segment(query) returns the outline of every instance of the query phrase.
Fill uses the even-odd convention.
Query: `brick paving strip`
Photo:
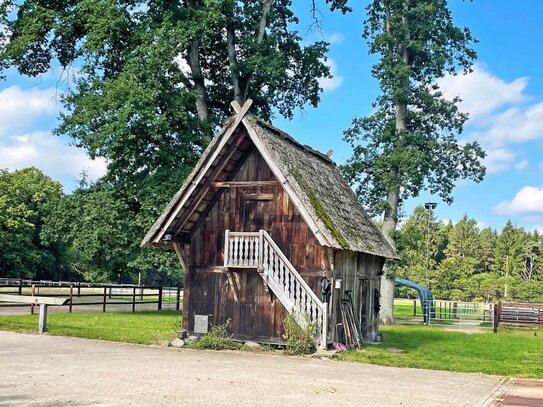
[[[419,369],[399,368],[326,360],[290,357],[264,353],[200,351],[132,345],[74,338],[20,334],[0,331],[0,406],[146,406],[291,406],[381,406],[432,406],[483,406],[497,394],[502,382],[500,377]]]
[[[498,406],[519,407],[543,407],[543,380],[529,379],[513,379],[505,386],[504,386],[500,396],[496,398],[494,405]]]

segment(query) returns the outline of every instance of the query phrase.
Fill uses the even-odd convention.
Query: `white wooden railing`
[[[320,348],[326,347],[327,341],[327,303],[322,302],[309,286],[266,231],[262,230],[258,232],[231,232],[227,230],[225,234],[225,247],[224,266],[235,268],[256,268],[264,279],[267,285],[283,305],[291,314],[301,328],[305,329],[309,321],[317,324],[317,342]]]

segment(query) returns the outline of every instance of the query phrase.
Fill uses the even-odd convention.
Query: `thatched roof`
[[[241,132],[245,130],[251,140],[288,193],[320,243],[326,246],[371,254],[389,258],[397,258],[396,254],[361,206],[353,192],[340,174],[336,165],[329,157],[307,146],[300,144],[286,133],[247,113],[239,124]],[[228,145],[225,137],[234,137],[240,130],[231,128],[237,124],[232,119],[207,148],[193,171],[144,239],[141,245],[160,244],[160,237],[167,233],[175,233],[180,231],[175,226],[183,211],[190,207],[191,197],[197,192],[189,190],[192,184],[204,189],[209,170],[203,172],[205,164],[224,156]],[[198,220],[194,219],[189,224],[193,225]],[[236,166],[232,165],[225,170]]]

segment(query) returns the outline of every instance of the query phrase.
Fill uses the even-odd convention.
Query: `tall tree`
[[[41,239],[40,234],[44,225],[44,220],[48,213],[47,202],[60,200],[62,193],[61,184],[44,175],[41,171],[35,168],[28,168],[12,172],[5,170],[0,170],[0,276],[5,277],[32,278],[57,278],[62,265],[61,250],[55,242],[49,244]]]
[[[274,110],[290,118],[295,109],[319,103],[320,90],[318,79],[329,76],[329,69],[325,62],[328,45],[323,42],[304,45],[296,29],[298,21],[291,9],[291,0],[249,0],[242,2],[227,0],[188,0],[179,2],[147,0],[71,0],[60,2],[45,0],[7,0],[0,3],[0,24],[8,35],[0,34],[0,69],[15,67],[22,75],[37,76],[59,65],[70,78],[70,85],[61,97],[64,107],[57,133],[71,137],[76,145],[86,148],[92,157],[105,157],[108,163],[108,173],[102,183],[108,185],[110,198],[119,201],[112,208],[125,208],[124,230],[132,232],[131,240],[138,241],[192,167],[218,125],[231,114],[229,103],[233,98],[242,103],[249,97],[254,100],[253,110],[267,120]],[[156,262],[153,252],[138,263]],[[105,196],[93,189],[97,202]],[[123,239],[117,239],[118,244],[129,244]],[[100,222],[86,226],[99,228]],[[136,250],[132,244],[126,250]],[[97,228],[94,236],[101,235]]]
[[[448,203],[453,201],[452,192],[456,180],[466,178],[479,182],[486,173],[481,161],[485,154],[477,143],[459,143],[456,136],[461,133],[468,116],[457,109],[458,99],[445,100],[435,81],[447,73],[455,74],[458,69],[469,71],[476,54],[472,46],[475,41],[469,29],[456,27],[446,0],[372,0],[367,7],[367,18],[364,24],[363,37],[368,41],[370,53],[378,56],[378,62],[373,66],[372,75],[379,81],[381,92],[374,103],[374,112],[366,117],[355,119],[351,128],[345,132],[345,139],[353,148],[353,155],[344,169],[344,174],[353,183],[360,198],[374,215],[384,214],[382,231],[391,244],[395,246],[393,235],[397,225],[399,208],[407,198],[417,196],[425,188]],[[382,279],[382,306],[380,316],[384,323],[393,322],[394,276],[387,272]]]

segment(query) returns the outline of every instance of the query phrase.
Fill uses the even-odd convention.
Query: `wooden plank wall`
[[[337,340],[335,325],[341,321],[341,316],[339,310],[339,303],[340,299],[345,298],[345,291],[351,289],[355,315],[363,327],[363,335],[366,340],[374,341],[378,331],[378,316],[374,311],[374,304],[373,293],[375,288],[380,289],[380,274],[384,264],[384,259],[377,256],[349,251],[335,251],[335,265],[333,275],[335,280],[341,279],[343,283],[340,290],[333,288],[333,296],[330,314],[330,327],[331,331],[329,336],[333,341]]]
[[[231,318],[229,330],[239,338],[275,342],[281,340],[283,331],[282,320],[287,314],[282,305],[266,292],[261,278],[255,270],[240,270],[234,274],[239,290],[237,302],[234,298],[233,293],[227,277],[222,269],[224,248],[224,233],[226,229],[233,231],[256,231],[262,227],[266,230],[320,298],[320,280],[326,273],[323,250],[305,223],[286,192],[279,186],[259,186],[226,188],[217,202],[204,221],[191,237],[191,242],[185,251],[190,276],[186,278],[186,311],[184,329],[190,332],[193,327],[194,314],[213,314],[212,323],[218,325]],[[254,149],[232,181],[275,181],[273,174],[258,152]],[[266,199],[254,201],[260,196]]]

